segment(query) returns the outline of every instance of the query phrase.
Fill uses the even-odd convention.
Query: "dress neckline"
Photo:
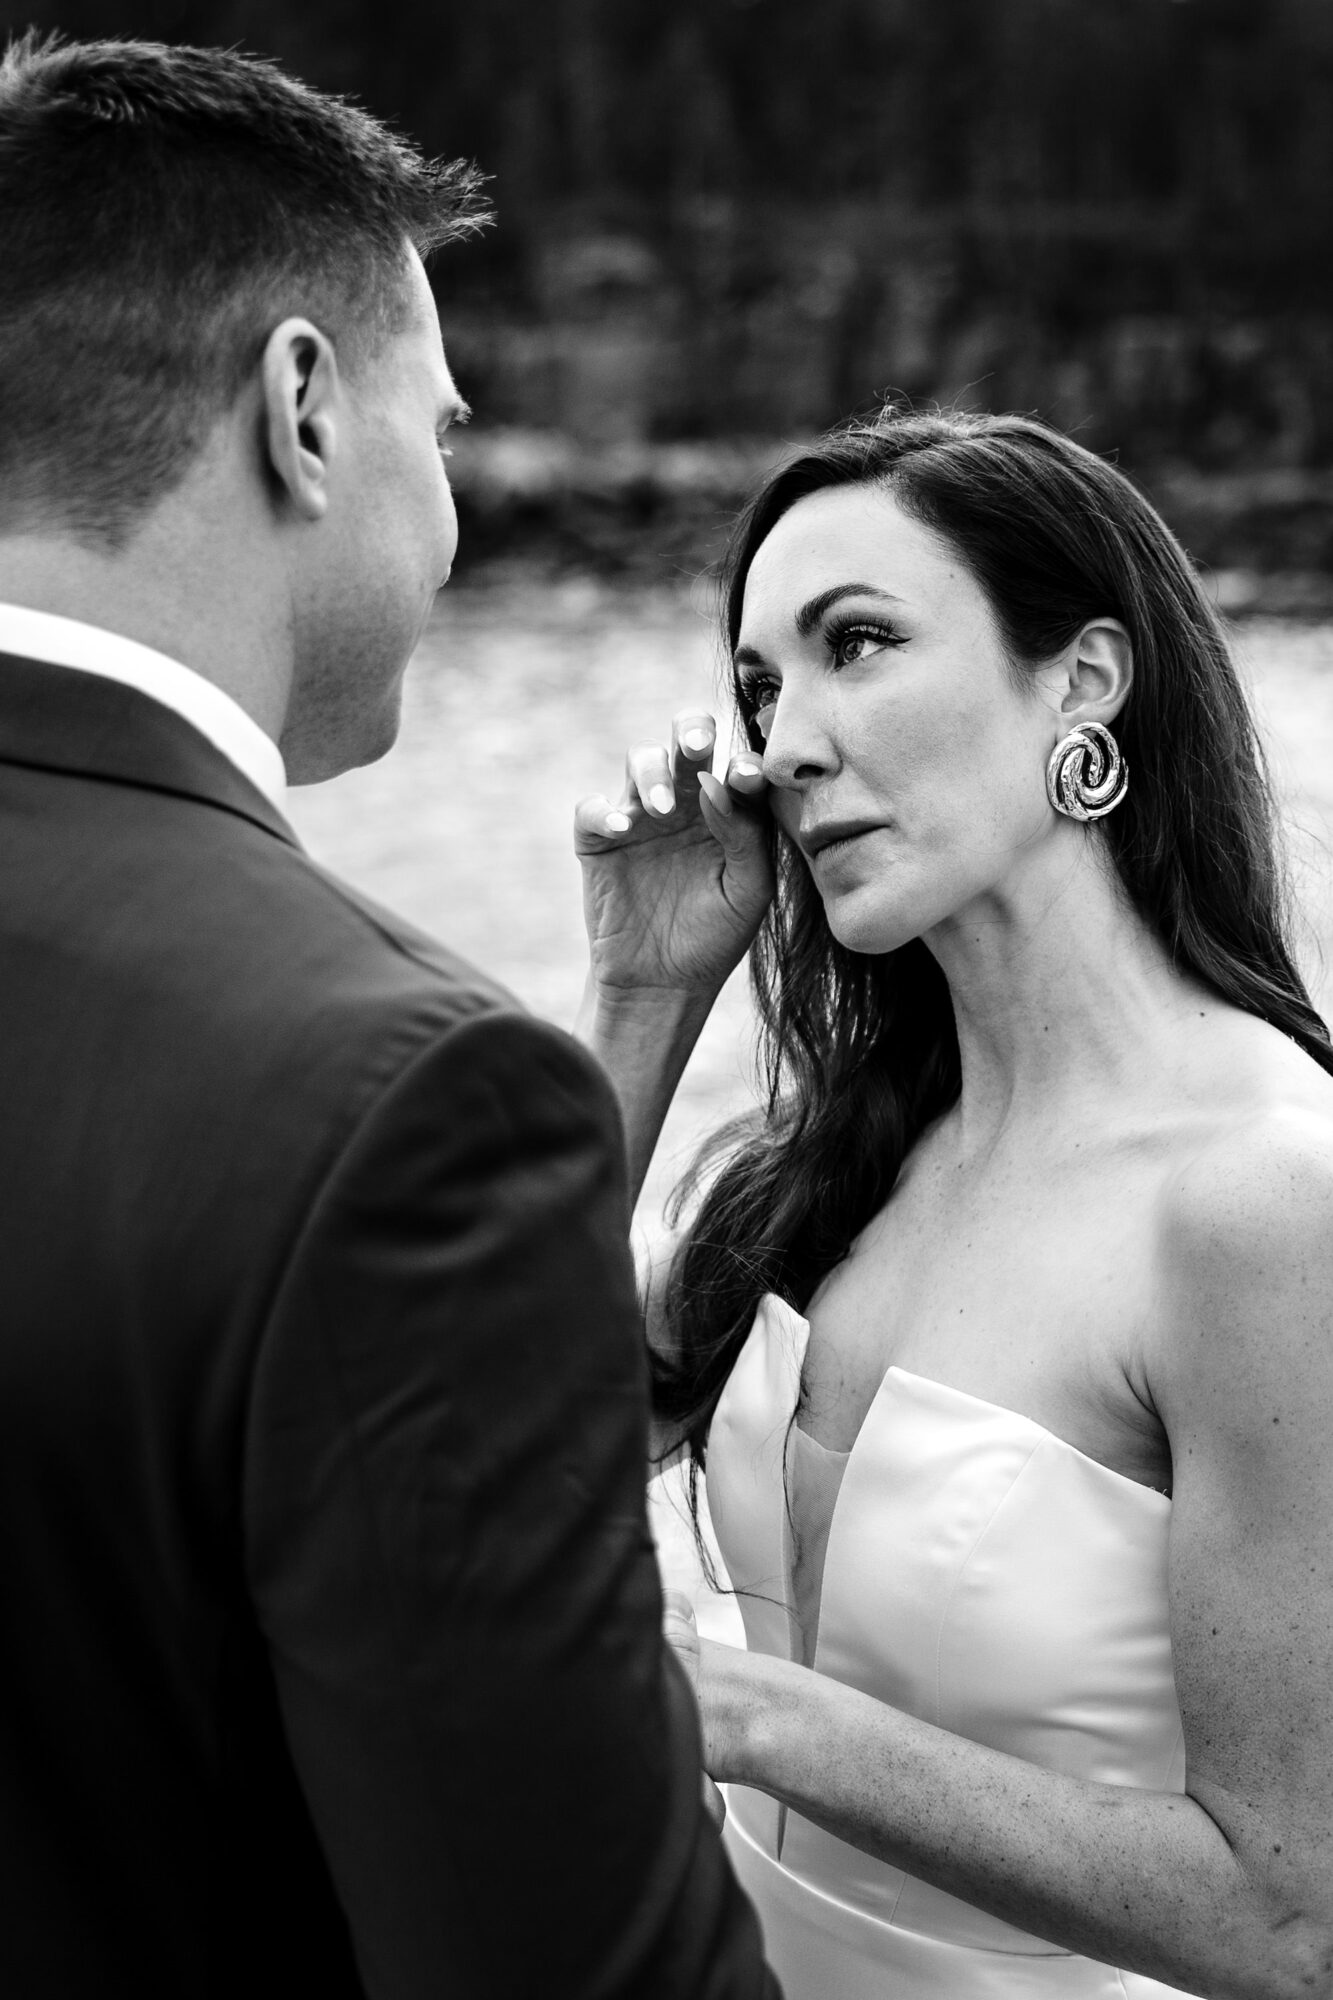
[[[826,1461],[839,1460],[844,1462],[850,1457],[852,1447],[842,1450],[836,1450],[825,1445],[802,1426],[797,1413],[793,1421],[793,1434],[800,1439],[802,1444]]]
[[[957,1399],[1019,1422],[1038,1432],[1046,1439],[1121,1485],[1170,1506],[1170,1495],[1111,1466],[1093,1456],[1027,1414],[940,1381],[891,1364],[886,1371],[884,1380],[894,1375],[907,1382],[918,1384],[934,1392]]]
[[[952,1397],[1023,1424],[1109,1478],[1170,1508],[1170,1495],[1106,1464],[1025,1413],[892,1363],[887,1367],[855,1438],[845,1457],[850,1458],[859,1443],[876,1400],[892,1377],[920,1385],[945,1397]],[[804,1360],[804,1342],[809,1340],[810,1322],[777,1294],[767,1293],[761,1303],[774,1304],[799,1325],[803,1334],[801,1366]],[[802,1436],[818,1446],[820,1442],[802,1430]],[[795,1428],[800,1428],[793,1418]]]

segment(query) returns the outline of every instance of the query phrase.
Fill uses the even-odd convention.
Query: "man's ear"
[[[262,362],[263,440],[270,471],[285,499],[309,522],[322,518],[329,504],[329,476],[338,446],[338,428],[343,408],[341,383],[334,348],[328,337],[306,319],[290,318],[275,328],[265,344]]]
[[[1037,677],[1048,703],[1056,713],[1062,734],[1084,723],[1095,722],[1107,727],[1122,709],[1132,684],[1134,668],[1132,646],[1128,632],[1118,620],[1105,618],[1089,622],[1070,645],[1047,666],[1041,669]]]

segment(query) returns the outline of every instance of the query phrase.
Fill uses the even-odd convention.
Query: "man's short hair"
[[[272,328],[291,313],[309,316],[335,343],[345,366],[353,369],[402,322],[408,243],[423,255],[489,220],[478,171],[464,162],[432,162],[357,106],[304,85],[267,61],[235,52],[126,41],[80,43],[29,33],[11,43],[0,63],[0,532],[45,527],[113,548],[179,479],[257,364]]]

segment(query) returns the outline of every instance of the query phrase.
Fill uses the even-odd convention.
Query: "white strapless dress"
[[[1172,1670],[1166,1583],[1169,1498],[1109,1469],[1020,1414],[895,1367],[889,1369],[846,1463],[828,1532],[814,1668],[942,1728],[1081,1780],[1183,1791],[1185,1750]],[[1067,1953],[848,1845],[759,1792],[730,1787],[727,1839],[732,1859],[759,1912],[769,1956],[790,2000],[1158,2000],[1177,1990]],[[718,1406],[709,1439],[707,1498],[750,1648],[800,1659],[784,1462],[809,1327],[789,1306],[765,1299]]]

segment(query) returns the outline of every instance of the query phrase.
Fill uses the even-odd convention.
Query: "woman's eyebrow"
[[[812,597],[796,612],[795,623],[798,635],[804,638],[810,636],[828,610],[836,603],[849,596],[868,596],[884,601],[898,603],[904,601],[894,594],[864,582],[851,582],[831,588]],[[732,656],[734,666],[762,666],[766,663],[763,655],[756,647],[746,644],[738,647]]]
[[[901,602],[894,594],[864,582],[849,582],[829,589],[809,599],[796,613],[795,623],[798,634],[803,638],[810,636],[826,612],[836,603],[849,596],[870,596],[884,601]]]
[[[808,638],[826,612],[847,598],[879,598],[883,604],[900,604],[904,601],[891,590],[881,590],[878,584],[835,584],[832,590],[822,590],[797,612],[797,630],[802,638]],[[730,659],[734,666],[766,666],[765,657],[758,646],[738,646]]]

